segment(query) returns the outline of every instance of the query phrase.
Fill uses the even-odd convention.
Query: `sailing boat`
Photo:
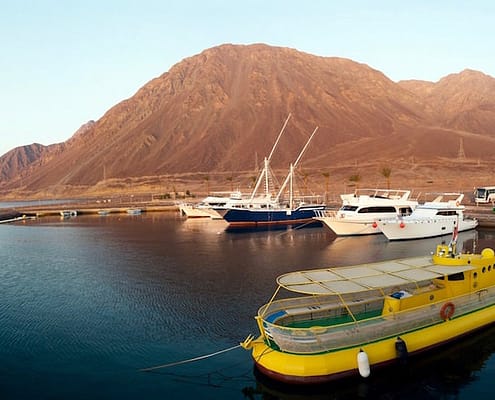
[[[274,148],[269,157],[265,158],[264,167],[259,177],[256,185],[252,193],[250,203],[239,205],[234,205],[224,210],[223,218],[233,227],[248,226],[261,226],[281,224],[301,224],[309,222],[313,222],[316,215],[315,211],[325,209],[325,204],[311,203],[307,204],[303,199],[295,199],[293,193],[294,172],[296,167],[318,128],[316,127],[295,162],[291,164],[286,178],[274,199],[270,192],[270,172],[269,162],[273,153]],[[263,181],[265,184],[265,192],[264,196],[257,196],[257,192]],[[283,197],[288,186],[289,196],[287,201]]]
[[[255,189],[252,194],[245,195],[238,191],[228,193],[222,192],[217,192],[207,196],[199,204],[193,204],[183,203],[179,205],[180,214],[189,218],[193,218],[208,217],[212,219],[222,219],[226,211],[232,207],[243,207],[249,204],[264,204],[268,201],[265,196],[261,196],[255,197],[256,191],[265,176],[266,178],[266,193],[268,193],[270,184],[272,178],[269,173],[269,163],[274,152],[292,114],[289,114],[284,123],[273,146],[269,157],[265,159],[265,167],[259,176]]]

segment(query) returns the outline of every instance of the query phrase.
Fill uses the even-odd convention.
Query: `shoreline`
[[[158,212],[179,212],[179,204],[176,202],[151,202],[134,202],[124,203],[114,206],[108,204],[100,204],[96,202],[80,203],[76,202],[22,207],[5,209],[0,209],[0,223],[15,222],[28,219],[32,219],[50,216],[63,216],[64,211],[73,212],[78,215],[105,214],[129,213],[129,210],[138,209],[141,213]],[[467,205],[465,209],[466,216],[478,219],[479,227],[495,228],[495,213],[492,205]],[[331,209],[338,209],[341,205],[332,203],[327,206]]]

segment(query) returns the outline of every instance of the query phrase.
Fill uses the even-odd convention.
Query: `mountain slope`
[[[90,186],[107,179],[176,174],[242,171],[252,170],[257,159],[267,155],[287,115],[293,114],[273,160],[273,167],[285,169],[296,157],[314,128],[319,125],[318,132],[305,155],[303,164],[315,168],[329,168],[356,162],[392,163],[396,160],[410,158],[427,160],[457,157],[462,139],[467,155],[485,158],[492,157],[490,149],[495,143],[493,128],[495,121],[495,80],[489,76],[470,70],[450,75],[436,83],[413,81],[393,82],[380,72],[365,65],[341,58],[315,56],[292,49],[257,44],[248,46],[224,45],[212,48],[178,63],[167,72],[144,85],[134,96],[114,106],[99,121],[91,122],[60,147],[36,153],[35,162],[26,162],[15,169],[7,168],[6,155],[0,158],[4,191],[21,185],[27,190],[34,191],[53,186],[82,185]]]

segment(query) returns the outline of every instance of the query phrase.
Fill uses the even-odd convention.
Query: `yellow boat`
[[[376,367],[407,361],[407,357],[447,343],[495,322],[495,252],[489,247],[477,254],[457,253],[454,241],[447,245],[438,245],[435,252],[428,256],[392,260],[346,267],[299,271],[282,275],[277,278],[278,287],[270,301],[259,309],[256,319],[261,335],[255,339],[251,334],[241,345],[251,352],[258,371],[271,378],[283,382],[299,384],[321,383],[349,376],[368,377]],[[283,288],[293,293],[286,298],[277,299]]]

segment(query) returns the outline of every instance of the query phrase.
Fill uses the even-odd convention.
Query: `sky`
[[[324,0],[144,0],[0,0],[0,156],[15,147],[36,143],[47,145],[68,140],[80,126],[90,120],[98,120],[113,106],[135,94],[148,81],[165,73],[174,65],[209,48],[227,43],[240,44],[264,43],[269,45],[287,47],[320,56],[348,58],[379,70],[392,80],[417,79],[436,82],[444,76],[470,68],[495,77],[495,53],[492,48],[495,35],[495,1],[418,0],[406,1]]]

